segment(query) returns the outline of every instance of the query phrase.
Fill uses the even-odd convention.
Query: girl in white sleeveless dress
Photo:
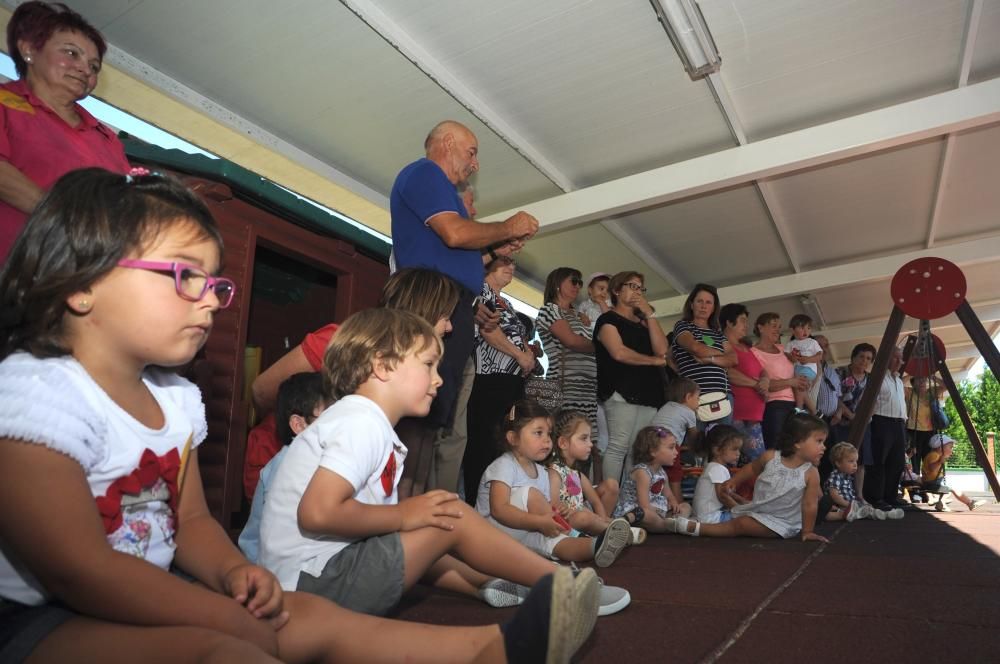
[[[692,536],[735,537],[739,536],[792,538],[799,534],[803,541],[828,541],[813,531],[821,492],[820,480],[817,468],[823,455],[828,429],[824,421],[809,414],[799,413],[788,418],[778,439],[778,449],[767,451],[752,463],[741,468],[723,486],[723,490],[732,492],[743,482],[756,477],[753,500],[747,504],[732,508],[733,519],[724,523],[708,524],[681,517],[672,518],[673,532]]]

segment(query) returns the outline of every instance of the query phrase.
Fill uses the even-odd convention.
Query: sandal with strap
[[[639,527],[645,518],[645,514],[643,508],[636,506],[623,516],[629,523],[632,527]]]
[[[686,517],[678,516],[667,518],[668,528],[671,532],[688,536],[696,537],[700,535],[700,522]],[[693,529],[689,528],[693,523]]]

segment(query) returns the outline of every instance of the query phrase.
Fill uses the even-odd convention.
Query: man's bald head
[[[426,157],[439,165],[453,184],[465,182],[479,169],[478,154],[478,142],[473,132],[459,122],[447,120],[439,123],[432,129],[425,140]]]
[[[459,122],[451,120],[446,120],[439,123],[430,131],[425,140],[424,146],[426,152],[430,153],[432,146],[441,143],[446,135],[450,134],[457,138],[464,137],[474,136],[468,128]]]

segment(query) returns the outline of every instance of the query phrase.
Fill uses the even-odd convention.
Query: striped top
[[[548,360],[548,368],[546,377],[560,382],[563,396],[563,408],[577,410],[585,414],[591,424],[593,438],[597,435],[596,421],[597,415],[597,368],[594,354],[577,352],[566,347],[551,333],[551,325],[561,319],[566,321],[572,332],[592,341],[592,332],[589,326],[584,324],[574,309],[563,310],[555,302],[549,302],[540,309],[536,321],[536,327]]]
[[[696,341],[723,351],[726,338],[721,331],[696,326],[692,321],[678,320],[673,329],[673,343],[671,347],[672,354],[680,375],[694,381],[699,387],[702,394],[710,392],[729,392],[729,386],[728,375],[725,368],[711,364],[702,364],[677,342],[682,333],[690,333]]]

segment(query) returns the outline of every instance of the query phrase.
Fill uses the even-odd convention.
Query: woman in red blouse
[[[114,172],[127,173],[130,168],[122,145],[112,130],[103,125],[77,103],[89,95],[97,85],[106,44],[101,34],[80,15],[62,5],[32,1],[21,4],[13,14],[7,26],[7,47],[19,76],[18,80],[0,85],[0,265],[4,263],[8,252],[30,213],[55,181],[69,171],[86,167],[100,167]]]

